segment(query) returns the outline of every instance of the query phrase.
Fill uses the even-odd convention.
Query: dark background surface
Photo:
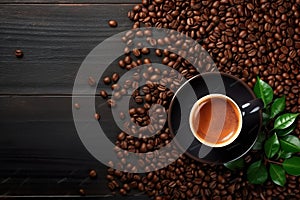
[[[120,196],[113,197],[107,187],[105,177],[107,168],[91,156],[82,144],[77,134],[72,117],[72,100],[71,96],[74,79],[82,61],[89,52],[102,41],[108,37],[125,30],[130,29],[132,23],[127,17],[127,13],[138,0],[88,0],[0,0],[0,7],[0,148],[0,199],[7,198],[28,197],[47,198],[55,197],[59,199],[63,197],[79,197],[79,188],[84,189],[88,195],[84,198],[101,198],[119,199]],[[107,136],[114,140],[117,129],[112,126],[110,121],[103,117],[102,122],[108,126],[110,131],[106,132]],[[97,108],[103,111],[104,115],[109,110],[102,98],[97,98]],[[133,192],[126,199],[143,199],[148,198],[141,193]],[[96,169],[98,176],[94,181],[88,177],[89,169]],[[117,28],[110,28],[107,24],[108,19],[115,19],[119,24]],[[16,58],[13,52],[17,49],[22,49],[25,56],[21,59]]]

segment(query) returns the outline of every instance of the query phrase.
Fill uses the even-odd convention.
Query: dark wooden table
[[[72,89],[76,73],[85,57],[95,46],[108,37],[130,28],[132,23],[127,17],[127,13],[138,0],[39,0],[0,0],[0,125],[1,129],[0,138],[0,198],[28,198],[32,197],[45,198],[79,197],[79,189],[83,188],[87,194],[85,198],[92,198],[97,197],[119,199],[120,196],[112,197],[106,186],[106,167],[91,156],[82,144],[76,132],[72,116]],[[147,197],[137,192],[133,192],[126,199],[147,199]],[[89,169],[95,169],[98,173],[97,179],[93,180],[88,177]],[[108,19],[115,19],[119,24],[117,28],[110,28],[107,24]],[[17,49],[22,49],[25,56],[21,59],[16,58],[13,52]],[[106,134],[113,139],[116,132],[113,128]],[[97,99],[100,105],[103,100]],[[103,106],[104,110],[109,108]]]

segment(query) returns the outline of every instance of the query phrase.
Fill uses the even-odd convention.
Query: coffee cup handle
[[[241,106],[241,110],[242,116],[245,116],[256,112],[264,108],[264,104],[262,100],[263,99],[258,98],[256,99],[254,99],[246,103]]]

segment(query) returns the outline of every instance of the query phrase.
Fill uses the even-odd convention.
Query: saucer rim
[[[233,79],[243,85],[244,87],[255,100],[257,98],[252,90],[245,82],[234,76],[223,72],[206,72],[197,75],[188,80],[177,89],[175,93],[170,102],[168,112],[168,126],[170,130],[170,133],[174,140],[175,135],[172,127],[171,118],[172,106],[176,97],[183,87],[194,79],[196,79],[203,76],[212,75],[216,74],[217,75],[225,76],[229,78]],[[206,160],[202,158],[197,157],[191,154],[185,150],[183,154],[184,154],[193,159],[197,161],[198,161],[211,164],[223,164],[229,162],[231,162],[237,160],[242,157],[246,154],[252,149],[258,138],[258,135],[262,127],[262,110],[260,110],[259,113],[259,125],[256,138],[247,150],[237,157],[231,160],[224,162],[219,162],[217,159],[215,162],[213,161]],[[177,145],[177,146],[183,150],[181,146],[178,141],[174,141]],[[221,147],[211,147],[209,148],[216,149]],[[203,145],[205,145],[198,140],[196,141],[200,143]],[[226,146],[225,146],[221,148],[226,148]]]

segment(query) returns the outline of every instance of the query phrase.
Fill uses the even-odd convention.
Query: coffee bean
[[[140,191],[144,191],[144,187],[143,183],[138,183],[138,190]]]
[[[122,196],[123,196],[127,195],[127,193],[125,189],[123,188],[121,188],[119,192]]]
[[[131,188],[130,188],[129,184],[125,183],[123,186],[123,187],[126,191],[130,191]]]
[[[116,20],[109,20],[108,23],[109,26],[112,27],[117,27],[118,24]]]
[[[114,184],[111,182],[108,183],[108,188],[112,191],[116,188]]]
[[[98,120],[100,119],[100,115],[97,113],[95,113],[94,116],[95,119]]]
[[[91,170],[89,173],[89,177],[92,178],[96,178],[97,176],[97,174],[95,170]]]
[[[121,68],[125,68],[126,64],[124,61],[125,60],[119,60],[119,62],[118,63]]]
[[[136,103],[140,104],[143,103],[143,98],[140,96],[139,96],[135,97],[135,99]]]
[[[104,85],[105,84],[107,85],[111,83],[111,80],[109,76],[107,76],[103,78]]]
[[[78,109],[76,110],[80,109],[80,107],[79,103],[75,103],[74,106],[74,108]]]
[[[22,50],[18,49],[16,50],[15,51],[15,56],[18,58],[22,58],[24,55]]]
[[[145,55],[149,54],[150,52],[151,51],[147,48],[145,47],[141,49],[141,53]]]
[[[101,97],[105,99],[106,97],[107,99],[108,95],[106,91],[105,90],[101,90],[99,94],[100,94]]]
[[[125,64],[130,64],[132,60],[130,56],[125,56],[124,60]]]
[[[119,79],[119,74],[117,73],[113,73],[112,76],[111,80],[114,82],[117,82]]]
[[[88,84],[91,86],[95,86],[96,83],[93,77],[90,76],[88,79]]]
[[[142,143],[140,148],[140,152],[143,153],[147,152],[147,145],[144,143]]]
[[[160,49],[157,49],[156,48],[155,53],[158,57],[161,57],[162,55],[162,53]]]
[[[111,89],[115,91],[119,91],[121,89],[121,86],[119,84],[113,84],[111,85]],[[122,93],[120,92],[120,93]],[[122,94],[121,95],[122,95]]]
[[[257,50],[256,49],[252,49],[248,52],[248,56],[251,57],[255,56],[257,52]]]
[[[115,101],[111,99],[108,99],[107,102],[108,106],[111,107],[115,107],[116,105]]]
[[[148,58],[145,58],[144,60],[144,64],[150,64],[151,62],[152,61]]]
[[[139,49],[135,48],[132,50],[132,51],[135,56],[138,57],[142,54],[141,53]]]
[[[163,3],[163,0],[155,0],[153,1],[157,4],[159,4]]]
[[[86,193],[84,189],[79,189],[79,193],[81,196],[85,196],[86,194]]]
[[[151,94],[146,94],[145,99],[146,102],[151,102],[152,101],[152,97]]]

